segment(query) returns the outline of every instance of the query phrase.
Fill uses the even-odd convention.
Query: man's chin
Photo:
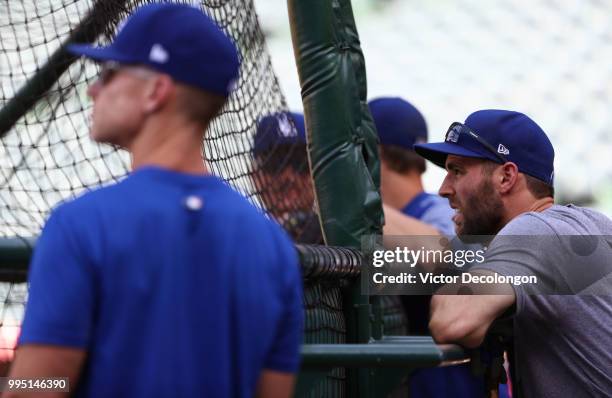
[[[467,243],[476,243],[475,239],[478,240],[478,236],[477,238],[478,232],[473,231],[470,231],[470,228],[466,228],[465,224],[462,222],[460,223],[456,223],[455,226],[455,232],[456,234],[462,242]]]
[[[91,140],[95,142],[100,144],[102,143],[106,143],[110,142],[105,138],[104,135],[94,128],[92,128],[90,132],[90,136]]]
[[[455,231],[457,235],[458,236],[462,237],[463,236],[469,237],[470,236],[483,234],[481,233],[483,232],[478,230],[473,223],[467,223],[464,221],[455,224]]]
[[[99,144],[106,144],[125,149],[126,147],[119,142],[119,140],[115,139],[112,137],[105,137],[104,135],[95,133],[93,130],[90,134],[90,136],[91,140]]]
[[[479,244],[486,244],[488,240],[492,236],[497,234],[498,230],[493,229],[485,223],[479,222],[469,224],[461,223],[455,225],[455,232],[457,236],[462,242],[470,244],[478,243]]]
[[[454,222],[454,230],[456,235],[459,236],[464,234],[464,228],[463,223],[459,222]]]

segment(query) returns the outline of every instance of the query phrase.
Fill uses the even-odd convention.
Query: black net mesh
[[[61,201],[75,197],[85,190],[119,180],[131,169],[127,153],[108,146],[95,144],[88,138],[88,121],[91,105],[86,94],[87,86],[97,77],[98,65],[78,59],[61,73],[53,75],[47,92],[37,98],[34,105],[25,109],[25,101],[17,102],[17,122],[0,141],[0,238],[37,236],[51,209]],[[221,177],[280,222],[296,240],[305,243],[319,243],[321,239],[318,221],[313,209],[312,188],[308,174],[305,145],[270,146],[264,156],[254,156],[252,149],[259,120],[264,116],[284,111],[286,106],[270,61],[252,0],[209,0],[200,4],[238,44],[242,61],[240,82],[223,111],[210,126],[205,143],[204,156],[211,171]],[[121,20],[143,1],[106,1],[99,3],[83,0],[25,0],[0,3],[0,107],[5,108],[25,84],[43,71],[50,58],[91,13],[91,25],[98,31],[96,43],[108,43]],[[335,343],[344,342],[346,332],[342,310],[342,298],[338,287],[308,284],[305,290],[306,342]],[[0,285],[0,320],[0,361],[7,362],[12,356],[27,296],[27,285],[4,283]],[[318,395],[325,396],[331,391],[342,392],[344,371],[337,369]],[[289,190],[300,192],[299,200],[289,203],[283,200]],[[283,184],[269,184],[270,180],[280,180]],[[293,176],[284,172],[288,167],[293,171]]]
[[[385,335],[406,335],[408,332],[408,324],[402,304],[400,300],[399,296],[380,296],[381,300],[381,306],[383,313],[384,331]]]
[[[346,343],[346,329],[345,318],[341,308],[342,296],[339,288],[334,286],[328,286],[323,283],[305,285],[304,292],[305,318],[306,332],[304,338],[304,343]],[[342,368],[334,368],[328,376],[324,383],[320,383],[312,391],[310,397],[336,397],[345,396],[345,390],[346,370]]]

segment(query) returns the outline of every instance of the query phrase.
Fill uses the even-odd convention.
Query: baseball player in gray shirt
[[[464,123],[452,123],[443,143],[414,145],[417,152],[448,171],[439,191],[456,211],[453,218],[457,235],[496,235],[489,244],[484,263],[473,266],[469,271],[492,278],[536,276],[537,284],[500,283],[496,287],[495,294],[469,295],[436,295],[433,299],[429,326],[435,340],[440,343],[456,342],[468,347],[477,347],[482,343],[492,323],[501,316],[511,316],[513,320],[516,372],[513,376],[514,391],[522,397],[612,397],[612,286],[610,277],[612,264],[612,221],[604,215],[589,209],[554,204],[553,177],[554,150],[545,133],[533,120],[521,113],[502,110],[481,110],[470,115]]]

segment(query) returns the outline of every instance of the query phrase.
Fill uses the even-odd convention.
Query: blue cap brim
[[[73,54],[86,57],[96,61],[113,61],[125,63],[135,62],[133,56],[128,56],[119,53],[111,47],[96,47],[85,44],[70,44],[65,49]]]
[[[437,143],[417,144],[412,148],[421,156],[442,168],[445,168],[447,155],[453,155],[474,158],[486,159],[487,157],[456,144],[448,142],[441,143]]]

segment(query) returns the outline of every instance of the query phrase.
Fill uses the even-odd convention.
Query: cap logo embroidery
[[[497,151],[497,152],[501,154],[508,155],[510,154],[510,152],[503,144],[499,144]]]
[[[449,142],[457,143],[459,139],[459,131],[457,131],[461,128],[458,126],[456,126],[447,134],[446,141]]]
[[[286,137],[290,137],[295,136],[298,134],[296,132],[293,128],[288,118],[285,114],[283,114],[279,116],[279,130],[282,136]]]
[[[168,53],[165,49],[161,44],[154,44],[151,48],[149,56],[149,60],[154,62],[161,63],[163,63],[162,64],[167,62],[169,57]]]

